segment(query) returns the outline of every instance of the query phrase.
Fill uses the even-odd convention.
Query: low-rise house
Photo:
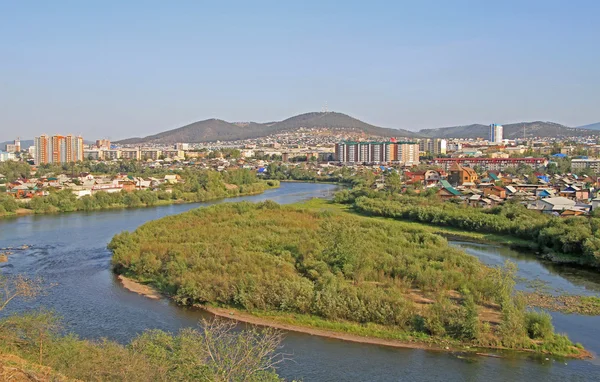
[[[164,176],[164,182],[166,183],[173,184],[178,183],[181,178],[178,174],[169,174]]]
[[[485,196],[488,196],[493,195],[501,199],[502,200],[506,199],[506,190],[502,187],[496,186],[493,186],[489,187],[483,188],[483,192]]]
[[[437,195],[443,200],[462,198],[462,193],[457,190],[453,187],[451,186],[449,182],[445,180],[441,180],[440,183],[442,187],[438,190]]]
[[[575,207],[576,202],[570,198],[560,197],[553,197],[541,199],[532,202],[528,204],[528,208],[531,209],[539,210],[545,213],[560,212],[567,209]]]
[[[476,172],[472,168],[461,166],[456,163],[450,168],[449,172],[448,181],[452,184],[458,185],[462,185],[465,183],[470,183],[474,184],[478,180],[478,176]]]
[[[92,194],[92,190],[89,188],[85,188],[81,186],[75,186],[71,188],[71,191],[78,199],[84,196],[91,196]]]
[[[575,208],[568,208],[570,209],[566,209],[560,212],[560,217],[582,216],[587,214],[587,211],[581,209]]]

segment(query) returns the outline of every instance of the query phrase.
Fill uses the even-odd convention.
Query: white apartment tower
[[[502,143],[503,139],[503,126],[501,125],[495,124],[491,124],[490,127],[490,136],[489,141],[492,143]]]

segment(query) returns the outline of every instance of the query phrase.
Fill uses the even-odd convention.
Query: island
[[[151,285],[180,304],[203,307],[216,314],[253,323],[345,339],[385,345],[482,352],[491,349],[507,349],[579,358],[590,356],[582,346],[555,332],[549,314],[526,308],[524,297],[515,291],[515,268],[509,262],[503,267],[490,268],[460,250],[450,247],[443,236],[387,218],[361,216],[336,203],[321,201],[285,206],[268,201],[260,203],[229,203],[195,210],[146,223],[133,232],[123,232],[115,236],[109,245],[113,253],[113,268],[115,272],[141,283]]]

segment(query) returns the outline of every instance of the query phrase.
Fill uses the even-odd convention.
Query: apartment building
[[[517,167],[520,165],[526,165],[534,169],[536,169],[547,166],[548,160],[544,158],[434,158],[433,164],[437,165],[447,171],[454,165],[473,167],[478,166],[487,171],[493,170],[502,171],[509,167]]]
[[[389,163],[393,162],[410,163],[418,163],[419,159],[419,151],[418,144],[410,142],[399,142],[391,141],[389,142],[340,142],[335,145],[335,156],[336,160],[345,163]]]
[[[34,142],[35,148],[34,161],[36,165],[50,163],[66,163],[82,161],[84,158],[84,149],[83,138],[80,136],[66,135],[68,136],[55,135],[50,137],[46,135],[42,135],[38,137],[35,137]]]

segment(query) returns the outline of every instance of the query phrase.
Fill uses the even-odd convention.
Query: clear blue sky
[[[44,133],[82,133],[86,138],[143,136],[212,117],[233,121],[271,121],[310,111],[320,111],[326,103],[330,110],[343,112],[379,126],[414,130],[460,124],[549,120],[573,126],[600,122],[600,1],[486,1],[237,1],[53,1],[0,0],[0,141],[18,135],[27,138]]]

